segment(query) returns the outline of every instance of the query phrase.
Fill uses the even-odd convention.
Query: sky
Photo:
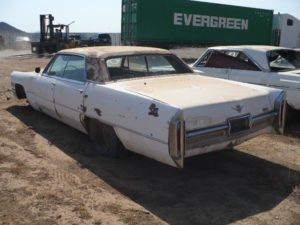
[[[121,32],[121,0],[50,0],[0,0],[0,22],[5,22],[17,28],[26,32],[39,32],[39,14],[52,14],[54,17],[54,24],[68,24],[75,21],[70,27],[71,32]],[[234,5],[267,9],[274,10],[274,13],[287,13],[294,16],[300,20],[300,0],[201,0],[204,2],[209,2]],[[172,0],[169,1],[171,5]]]

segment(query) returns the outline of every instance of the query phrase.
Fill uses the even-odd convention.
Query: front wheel
[[[114,158],[118,158],[127,155],[127,151],[117,136],[113,128],[113,127],[101,123],[95,120],[90,120],[89,125],[89,135],[94,147],[96,151],[103,155]]]

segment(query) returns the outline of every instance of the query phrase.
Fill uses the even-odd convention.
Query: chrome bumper
[[[284,128],[286,102],[282,101],[278,108],[274,111],[268,112],[254,116],[248,114],[237,117],[227,119],[227,120],[224,124],[188,131],[185,130],[185,122],[182,113],[178,113],[172,120],[170,123],[169,134],[169,154],[177,165],[178,167],[183,168],[184,159],[187,151],[195,149],[218,144],[218,143],[229,142],[232,146],[239,143],[237,140],[247,137],[253,137],[257,134],[267,130],[266,127],[282,133]]]
[[[245,115],[238,117],[228,119],[227,123],[216,126],[209,127],[201,129],[194,130],[186,132],[185,138],[186,146],[186,150],[197,148],[232,140],[254,133],[267,127],[274,127],[274,124],[278,116],[278,112],[270,112],[262,114],[255,116]]]
[[[224,124],[188,131],[185,130],[185,123],[182,114],[176,115],[170,123],[169,136],[169,153],[172,158],[179,168],[183,168],[184,158],[190,155],[189,151],[199,149],[224,143],[228,143],[227,147],[229,146],[233,146],[252,137],[254,137],[261,133],[272,132],[272,130],[283,132],[285,117],[285,110],[286,104],[284,100],[278,109],[273,111],[264,113],[254,116],[248,114],[237,117],[227,119],[227,120]]]

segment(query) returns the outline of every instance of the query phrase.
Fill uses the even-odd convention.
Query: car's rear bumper
[[[278,115],[278,112],[270,112],[255,116],[245,115],[232,119],[242,124],[240,125],[235,125],[236,127],[234,131],[231,124],[233,120],[228,120],[227,123],[216,126],[186,132],[185,139],[185,157],[193,156],[194,155],[216,150],[214,146],[222,145],[224,149],[225,147],[231,147],[256,136],[263,133],[271,133],[274,129],[274,124]]]

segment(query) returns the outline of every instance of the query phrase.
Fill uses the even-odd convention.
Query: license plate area
[[[243,131],[248,130],[250,129],[252,125],[251,121],[251,116],[249,115],[244,115],[244,116],[232,118],[228,119],[229,134],[233,134],[238,133]]]

